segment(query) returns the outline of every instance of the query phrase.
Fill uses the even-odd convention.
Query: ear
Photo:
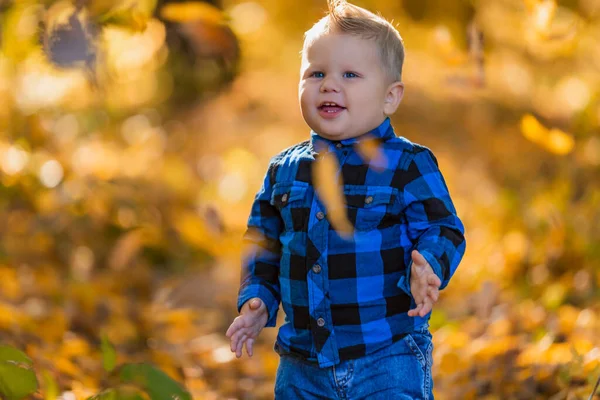
[[[397,109],[403,97],[404,91],[404,85],[401,81],[396,81],[389,85],[386,91],[383,110],[385,115],[392,115]]]

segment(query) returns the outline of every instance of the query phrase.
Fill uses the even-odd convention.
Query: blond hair
[[[319,37],[328,33],[340,33],[360,36],[365,39],[374,40],[378,47],[383,68],[393,81],[401,81],[404,58],[404,47],[402,38],[396,28],[389,22],[383,18],[365,9],[349,3],[345,0],[328,0],[328,11],[327,15],[314,24],[312,28],[305,32],[305,40],[302,53]]]

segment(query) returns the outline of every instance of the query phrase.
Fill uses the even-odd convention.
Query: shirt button
[[[281,200],[283,201],[281,202],[286,202],[288,198],[288,194],[286,193],[284,195],[283,193]]]
[[[312,269],[314,273],[319,274],[321,271],[321,266],[317,264],[313,266]]]
[[[323,327],[325,324],[325,320],[323,318],[319,318],[317,321],[317,325],[320,327]]]
[[[318,213],[317,211],[316,217],[318,220],[322,220],[324,217],[325,216],[323,212],[319,211]]]
[[[342,144],[341,143],[337,143],[336,146],[336,148],[340,149],[342,146]]]
[[[372,203],[373,199],[373,197],[372,196],[368,196],[367,198],[366,196],[365,203],[368,204]]]

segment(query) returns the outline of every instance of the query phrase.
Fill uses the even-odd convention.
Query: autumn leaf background
[[[40,387],[33,398],[87,399],[114,383],[105,368],[107,342],[115,349],[113,364],[150,363],[184,386],[195,399],[270,399],[278,359],[272,348],[276,329],[264,329],[253,358],[234,359],[224,333],[234,316],[240,273],[241,241],[250,207],[271,156],[309,136],[296,99],[302,34],[325,12],[325,1],[108,1],[0,1],[0,343],[20,349],[31,358]],[[593,0],[506,0],[500,1],[362,0],[355,3],[380,12],[397,26],[406,44],[405,99],[392,120],[397,133],[434,150],[466,229],[467,252],[460,268],[433,311],[435,397],[441,399],[589,399],[600,372],[600,3]],[[327,183],[329,166],[320,178]]]

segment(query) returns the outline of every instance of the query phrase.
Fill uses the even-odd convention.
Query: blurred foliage
[[[112,0],[0,0],[0,317],[0,341],[24,351],[31,360],[40,386],[36,398],[86,399],[103,391],[99,398],[145,398],[136,388],[111,386],[107,372],[118,365],[157,365],[158,369],[143,376],[163,373],[186,387],[194,399],[271,399],[278,358],[271,348],[277,331],[265,330],[252,359],[235,360],[223,333],[234,315],[242,235],[251,203],[271,155],[309,135],[297,105],[297,85],[302,33],[323,14],[326,2]],[[435,393],[437,399],[588,399],[600,372],[600,31],[600,3],[595,0],[508,0],[496,1],[398,0],[363,0],[355,2],[394,20],[405,40],[407,55],[404,73],[407,94],[393,122],[398,134],[433,148],[467,230],[468,254],[433,312]],[[324,181],[333,205],[340,195]],[[357,149],[369,157],[377,157],[377,148]],[[325,180],[332,166],[323,164],[321,175]],[[341,217],[338,229],[347,229]]]
[[[38,384],[36,376],[32,369],[33,361],[22,352],[9,346],[0,346],[0,393],[2,397],[8,400],[20,400],[26,396],[31,394],[37,390]]]

